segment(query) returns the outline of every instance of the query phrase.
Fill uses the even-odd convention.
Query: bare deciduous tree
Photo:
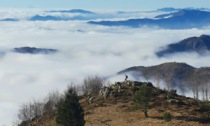
[[[37,100],[33,100],[32,102],[29,102],[20,106],[20,108],[18,112],[18,117],[20,121],[29,121],[33,119],[34,118],[36,118],[42,115],[44,111],[44,103]]]
[[[166,78],[164,78],[164,83],[167,90],[170,91],[171,89],[171,84],[172,86],[171,82],[172,83],[170,79]]]
[[[180,82],[179,88],[182,96],[183,95],[184,97],[186,90],[186,86],[185,88],[184,83],[187,83],[184,81],[180,81],[179,84]]]
[[[30,106],[30,102],[29,104],[25,104],[21,105],[19,110],[18,111],[18,118],[22,121],[28,121],[32,119],[31,117],[32,113]]]
[[[104,82],[102,78],[99,76],[97,75],[93,77],[89,76],[91,77],[87,77],[83,80],[83,84],[81,85],[81,89],[84,94],[86,94],[90,93],[96,95],[98,94],[101,88],[104,84]]]
[[[59,102],[63,96],[56,90],[57,91],[51,91],[45,99],[44,112],[45,114],[50,116],[55,114],[56,106]]]
[[[142,72],[142,77],[143,75],[144,79],[146,79],[147,84],[148,83],[150,78],[150,75],[148,73],[144,72],[143,74]]]
[[[156,77],[155,75],[156,84],[157,88],[160,88],[160,83],[161,79],[159,73]]]
[[[199,83],[197,79],[193,77],[193,79],[192,77],[189,81],[190,85],[189,84],[191,91],[192,89],[193,97],[196,99],[200,98],[199,97],[199,92],[200,88],[199,87]]]
[[[200,86],[201,88],[202,100],[207,101],[208,101],[209,97],[208,98],[209,90],[209,83],[205,82],[207,83],[204,83]]]

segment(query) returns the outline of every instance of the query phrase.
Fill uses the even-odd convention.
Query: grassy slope
[[[167,92],[163,91],[153,87],[153,98],[151,99],[149,113],[148,111],[149,118],[145,118],[143,112],[134,108],[134,104],[132,100],[132,92],[131,94],[132,87],[127,86],[123,85],[123,92],[119,95],[115,97],[111,96],[105,100],[99,97],[95,97],[92,104],[88,104],[83,97],[80,101],[85,111],[86,126],[139,126],[143,125],[150,126],[191,126],[210,125],[210,124],[206,124],[201,122],[199,116],[200,118],[200,114],[198,111],[200,101],[191,98],[187,98],[183,96],[175,96],[174,98],[180,101],[180,104],[167,102]],[[34,123],[35,126],[55,126],[55,117],[48,118],[46,117],[42,117],[43,122],[38,124]],[[173,118],[171,122],[165,122],[162,117],[165,112],[169,112],[173,114]]]

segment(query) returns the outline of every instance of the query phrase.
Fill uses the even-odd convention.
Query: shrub
[[[203,102],[200,106],[200,112],[210,112],[210,103],[208,102]]]
[[[56,107],[56,106],[59,102],[61,100],[62,96],[58,91],[51,91],[45,99],[44,112],[45,114],[49,116],[53,116],[54,115],[57,108]]]
[[[171,121],[172,119],[172,114],[169,112],[165,112],[163,116],[163,119],[166,121]]]
[[[134,106],[130,106],[129,109],[130,111],[134,111],[139,109],[139,106],[133,105]]]
[[[29,122],[27,121],[23,121],[19,124],[17,125],[20,126],[28,126],[29,124]]]
[[[209,120],[210,118],[210,103],[206,101],[206,102],[201,103],[199,110],[199,111],[202,115],[202,117],[205,121],[205,119]]]
[[[80,107],[79,99],[76,92],[74,88],[70,87],[68,87],[70,88],[66,91],[65,96],[59,103],[57,107],[56,121],[59,126],[84,126],[85,123],[84,118],[84,112],[81,106]]]
[[[168,99],[172,99],[176,96],[176,92],[178,91],[175,90],[171,90],[167,92],[169,93],[167,95]]]

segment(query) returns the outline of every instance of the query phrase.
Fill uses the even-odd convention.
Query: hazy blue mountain
[[[200,18],[204,19],[208,17],[209,19],[210,13],[210,12],[206,11],[197,10],[193,9],[186,9],[182,10],[175,12],[167,14],[159,15],[154,18],[165,18],[170,17],[170,19],[179,19],[177,18],[186,19],[190,19],[195,20],[196,18]]]
[[[178,11],[183,10],[195,10],[206,11],[210,9],[206,8],[192,8],[194,7],[182,8],[183,9],[179,8],[167,7],[163,8],[162,8],[155,10],[157,11],[170,12]]]
[[[87,20],[94,19],[97,17],[91,16],[87,16],[79,15],[71,17],[65,17],[53,16],[49,15],[45,16],[36,15],[32,17],[28,20],[31,21],[62,21],[77,20]]]
[[[57,10],[47,11],[50,12],[55,12],[68,13],[75,13],[88,14],[95,14],[95,13],[90,11],[79,9],[74,9],[70,10]]]
[[[157,11],[163,11],[168,12],[173,11],[177,11],[181,10],[181,9],[170,7],[167,7],[163,8],[157,9]]]
[[[28,20],[33,21],[49,21],[47,20],[58,21],[67,20],[67,19],[55,16],[49,16],[51,15],[44,16],[36,15],[32,17]]]
[[[199,28],[204,27],[208,25],[210,25],[210,12],[206,11],[194,10],[186,9],[188,10],[180,10],[180,11],[167,14],[160,15],[156,16],[156,19],[142,18],[144,19],[132,19],[120,21],[91,21],[87,23],[91,24],[108,26],[121,26],[136,27],[140,27],[147,26],[152,27],[154,26],[169,29],[182,29],[195,28]]]
[[[202,35],[199,37],[193,37],[187,38],[179,42],[172,44],[168,45],[166,49],[164,50],[162,50],[156,53],[159,57],[163,57],[165,55],[177,53],[184,52],[196,52],[202,55],[204,53],[207,51],[210,51],[210,36],[208,35]]]
[[[4,19],[0,19],[0,21],[20,21],[18,19],[10,18],[6,18]]]
[[[31,54],[52,54],[58,52],[58,50],[54,49],[42,48],[28,47],[18,47],[20,48],[15,48],[11,51],[18,53]]]

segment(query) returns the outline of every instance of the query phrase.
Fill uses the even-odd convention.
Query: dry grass
[[[180,96],[176,96],[175,98],[181,102],[179,103],[171,103],[167,102],[167,96],[166,98],[167,93],[163,91],[158,91],[154,87],[153,93],[157,92],[151,100],[150,107],[148,112],[149,118],[144,118],[144,114],[141,110],[137,110],[133,108],[134,104],[132,101],[132,95],[128,95],[129,89],[130,88],[126,88],[122,94],[116,97],[110,97],[105,100],[98,97],[94,98],[93,103],[88,105],[87,101],[82,98],[80,102],[85,112],[85,119],[86,123],[85,126],[210,126],[210,124],[202,123],[200,119],[200,115],[197,110],[199,106],[200,101],[193,99]],[[56,126],[55,117],[49,119],[45,118],[42,119],[46,121],[41,122],[43,123],[36,124],[33,126]],[[163,120],[163,114],[166,112],[170,112],[173,116],[172,121],[168,122]]]
[[[149,110],[148,115],[149,113],[149,118],[145,118],[143,112],[139,111],[141,110],[131,111],[129,110],[127,104],[125,103],[118,103],[120,104],[111,105],[103,107],[97,107],[91,110],[87,110],[87,111],[91,111],[91,114],[89,114],[85,115],[86,125],[87,126],[139,126],[143,125],[150,126],[196,126],[205,125],[194,121],[189,121],[185,119],[173,118],[171,122],[165,122],[162,118],[162,116],[164,112],[161,112],[155,109],[153,109]],[[172,112],[172,116],[173,115],[176,117],[180,117],[184,116],[180,113],[178,112]]]

